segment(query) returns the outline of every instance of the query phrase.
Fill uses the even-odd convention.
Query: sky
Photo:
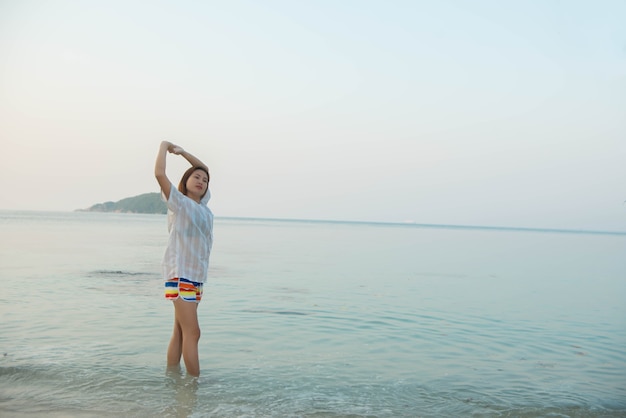
[[[0,190],[0,210],[68,211],[159,190],[152,172],[160,140],[170,140],[203,160],[211,168],[211,208],[217,216],[253,217],[626,231],[626,9],[626,1],[489,0],[393,1],[346,0],[288,1],[130,1],[0,0]],[[169,176],[176,185],[188,163],[173,154],[167,159]]]

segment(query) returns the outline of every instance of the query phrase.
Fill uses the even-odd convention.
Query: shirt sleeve
[[[169,198],[166,202],[167,208],[173,212],[178,212],[182,204],[183,195],[174,185],[170,183],[170,194]]]

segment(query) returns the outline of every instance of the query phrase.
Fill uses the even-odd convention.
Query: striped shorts
[[[165,298],[169,300],[176,300],[179,296],[186,301],[199,303],[201,300],[203,292],[203,283],[198,283],[182,278],[173,278],[165,282]]]

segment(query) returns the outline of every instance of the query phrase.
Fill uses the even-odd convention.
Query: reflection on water
[[[166,370],[167,381],[166,388],[171,391],[170,405],[167,406],[164,412],[164,416],[168,417],[183,418],[189,417],[195,409],[197,402],[197,395],[199,383],[199,378],[184,374],[180,367],[168,367]]]

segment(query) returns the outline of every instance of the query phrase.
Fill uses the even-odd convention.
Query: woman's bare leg
[[[181,342],[180,347],[180,351],[176,351],[176,342],[172,355],[173,359],[174,354],[178,354],[178,363],[180,360],[180,355],[181,351],[185,366],[188,374],[194,376],[199,376],[200,372],[199,364],[198,343],[200,336],[200,329],[197,316],[197,312],[198,304],[194,302],[189,302],[185,301],[181,298],[174,300],[175,314],[175,335],[177,326],[180,330]],[[170,360],[168,349],[168,365]]]
[[[182,331],[179,323],[177,318],[175,317],[174,323],[174,327],[170,342],[169,343],[167,354],[167,364],[168,368],[179,366],[182,353]]]

